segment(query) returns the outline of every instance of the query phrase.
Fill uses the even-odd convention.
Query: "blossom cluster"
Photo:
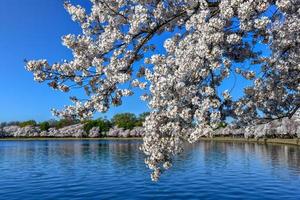
[[[119,0],[112,1],[104,0],[91,0],[93,6],[90,13],[80,6],[75,6],[70,3],[65,3],[66,10],[71,14],[73,20],[79,23],[83,31],[80,35],[67,35],[62,38],[64,45],[72,50],[74,59],[50,65],[46,60],[28,61],[25,69],[33,72],[35,80],[41,82],[47,81],[52,88],[66,92],[74,88],[84,88],[89,100],[81,101],[75,97],[70,98],[75,104],[67,107],[62,111],[53,111],[57,116],[88,118],[95,112],[106,112],[111,105],[122,105],[122,96],[129,96],[133,94],[132,86],[147,90],[141,98],[147,102],[152,111],[144,123],[145,133],[142,149],[147,156],[146,162],[153,171],[152,179],[157,180],[162,172],[170,167],[174,156],[181,151],[184,141],[194,142],[203,135],[210,136],[221,122],[230,121],[238,127],[250,126],[258,122],[290,117],[299,109],[300,99],[300,0],[171,0],[167,1],[153,0],[141,1],[133,0],[129,1]],[[221,87],[226,80],[232,80],[232,76],[249,83],[239,97],[233,98],[232,91],[234,84],[225,90]],[[165,32],[175,33],[161,44],[149,44],[152,38]],[[165,48],[166,53],[161,54],[148,53],[160,45]],[[267,55],[258,51],[258,45],[268,49],[271,53]],[[134,63],[140,64],[141,59],[145,64],[135,73]]]

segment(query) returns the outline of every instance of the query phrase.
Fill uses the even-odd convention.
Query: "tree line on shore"
[[[144,128],[142,126],[148,113],[143,113],[137,116],[131,113],[121,113],[116,115],[110,120],[104,118],[100,118],[92,120],[83,121],[63,119],[59,120],[51,120],[38,123],[37,121],[31,120],[20,122],[14,121],[16,122],[0,123],[0,137],[69,137],[82,138],[87,137],[91,138],[110,137],[140,137],[144,136],[145,132]],[[203,137],[232,137],[257,138],[300,138],[300,122],[299,117],[296,116],[290,119],[286,118],[275,120],[265,124],[256,124],[245,128],[237,127],[224,123],[220,123],[213,133],[207,135],[203,135]],[[191,134],[192,130],[187,130],[187,134]]]
[[[76,119],[64,119],[56,120],[52,119],[47,121],[37,122],[35,120],[19,121],[4,122],[0,123],[0,128],[11,126],[18,126],[21,128],[32,126],[30,127],[38,127],[42,131],[47,131],[52,128],[57,129],[62,129],[62,128],[78,124],[83,124],[84,131],[88,133],[93,128],[98,128],[100,132],[107,132],[114,127],[126,130],[131,130],[137,127],[141,127],[146,117],[150,113],[146,112],[141,113],[137,116],[132,113],[127,112],[125,113],[120,113],[113,116],[112,119],[102,118],[88,120],[84,121],[80,121]]]

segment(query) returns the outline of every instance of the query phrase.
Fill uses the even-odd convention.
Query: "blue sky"
[[[24,59],[38,59],[43,58],[48,59],[50,63],[64,59],[72,59],[71,52],[65,47],[61,45],[61,36],[70,33],[79,33],[80,29],[78,25],[72,21],[69,15],[63,7],[63,0],[0,0],[0,89],[1,93],[0,104],[0,121],[8,121],[34,119],[38,121],[45,120],[53,118],[50,111],[51,108],[61,108],[65,105],[71,104],[68,97],[72,94],[70,93],[65,94],[51,89],[45,84],[39,84],[33,81],[32,73],[27,72],[24,68]],[[137,114],[147,110],[147,106],[139,100],[137,96],[127,98],[123,105],[116,108],[112,108],[109,112],[105,114],[109,118],[116,113],[123,112],[133,112]],[[81,1],[78,0],[73,2],[88,5],[89,1],[85,0]]]

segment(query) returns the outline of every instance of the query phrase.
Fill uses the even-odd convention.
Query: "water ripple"
[[[150,171],[144,166],[144,156],[138,149],[140,141],[125,141],[0,141],[0,199],[113,199],[284,199],[300,199],[300,147],[281,145],[266,145],[245,143],[223,142],[202,142],[192,145],[186,145],[185,152],[177,157],[174,162],[174,167],[167,171],[158,183],[151,182],[149,176]]]

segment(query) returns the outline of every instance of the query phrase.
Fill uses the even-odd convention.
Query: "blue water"
[[[186,145],[184,153],[177,157],[173,167],[163,175],[158,183],[151,182],[149,175],[150,171],[145,167],[144,156],[138,149],[140,141],[114,141],[0,141],[0,199],[113,199],[242,199],[300,199],[300,148],[295,146],[275,145],[263,145],[251,143],[216,142],[202,142],[192,145]]]

